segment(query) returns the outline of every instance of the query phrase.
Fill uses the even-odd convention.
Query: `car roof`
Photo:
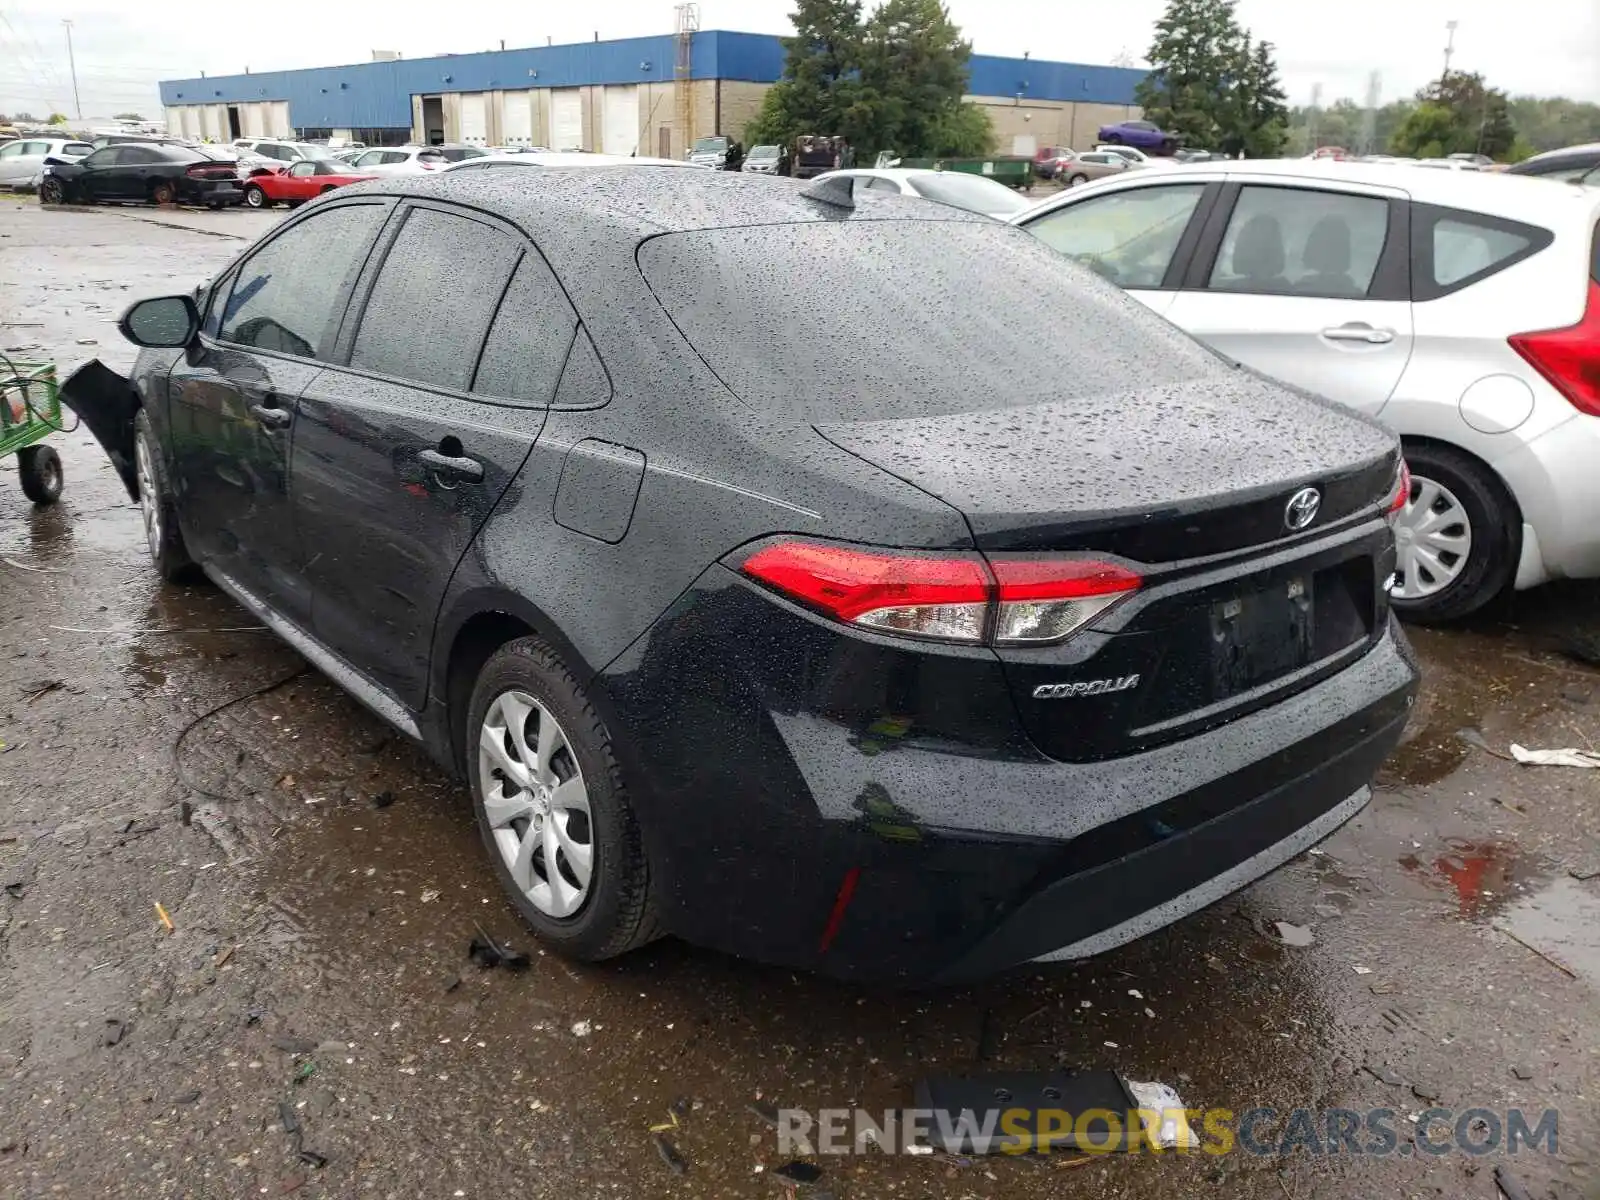
[[[890,220],[965,221],[987,223],[987,218],[949,207],[913,201],[847,208],[808,197],[805,183],[727,172],[667,169],[630,162],[626,165],[595,164],[587,170],[516,171],[496,170],[443,171],[430,175],[385,179],[355,186],[343,194],[381,193],[453,200],[501,215],[540,240],[539,231],[589,237],[605,229],[642,239],[659,234],[696,230],[820,222]]]
[[[1524,163],[1535,162],[1552,159],[1571,154],[1585,154],[1600,153],[1600,142],[1568,146],[1542,152],[1524,160]]]
[[[1550,180],[1485,171],[1423,169],[1408,163],[1369,163],[1323,159],[1243,160],[1186,164],[1173,163],[1158,172],[1138,172],[1098,181],[1042,202],[1011,219],[1021,223],[1065,200],[1189,177],[1197,181],[1227,180],[1298,183],[1308,185],[1343,182],[1402,191],[1416,202],[1459,208],[1525,222],[1556,223],[1566,220],[1588,220],[1591,224],[1600,205],[1600,190],[1555,183]]]
[[[692,168],[692,164],[681,160],[634,156],[609,155],[583,152],[521,152],[514,154],[490,155],[496,165],[513,165],[531,167],[577,167],[642,165]],[[474,169],[482,169],[482,159],[469,159],[451,165],[446,171],[459,171],[471,164]]]

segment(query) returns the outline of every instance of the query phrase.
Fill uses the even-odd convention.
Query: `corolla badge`
[[[1065,683],[1044,684],[1035,688],[1032,694],[1034,699],[1061,699],[1085,696],[1097,696],[1129,690],[1138,686],[1141,678],[1138,673],[1122,677]]]
[[[1322,498],[1319,490],[1308,486],[1295,493],[1289,500],[1286,506],[1284,516],[1285,526],[1291,531],[1300,531],[1309,527],[1314,521],[1319,511]]]

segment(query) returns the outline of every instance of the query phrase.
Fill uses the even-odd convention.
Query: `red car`
[[[347,165],[330,160],[300,160],[277,172],[253,176],[245,187],[244,202],[249,207],[264,208],[280,202],[295,206],[338,187],[371,179],[374,175],[352,172]]]

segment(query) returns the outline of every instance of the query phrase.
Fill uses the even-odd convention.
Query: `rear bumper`
[[[650,854],[667,927],[689,940],[749,957],[849,978],[915,984],[978,977],[1035,959],[1092,955],[1166,924],[1267,873],[1359,811],[1374,773],[1401,736],[1416,690],[1417,672],[1404,636],[1392,621],[1368,652],[1342,671],[1283,701],[1196,736],[1116,759],[1072,764],[1043,757],[1023,733],[997,660],[991,673],[977,650],[940,657],[884,639],[861,639],[761,597],[727,573],[711,572],[598,681]]]
[[[1519,571],[1519,587],[1551,578],[1600,578],[1600,475],[1593,466],[1600,461],[1600,419],[1576,413],[1569,419],[1495,462],[1495,466],[1516,498],[1526,524],[1534,531],[1540,571],[1526,561]]]

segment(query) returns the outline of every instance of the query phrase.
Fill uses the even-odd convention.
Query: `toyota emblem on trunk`
[[[1300,531],[1310,526],[1319,512],[1321,501],[1321,495],[1317,488],[1309,487],[1300,490],[1289,499],[1285,509],[1284,519],[1286,527],[1291,531]]]

